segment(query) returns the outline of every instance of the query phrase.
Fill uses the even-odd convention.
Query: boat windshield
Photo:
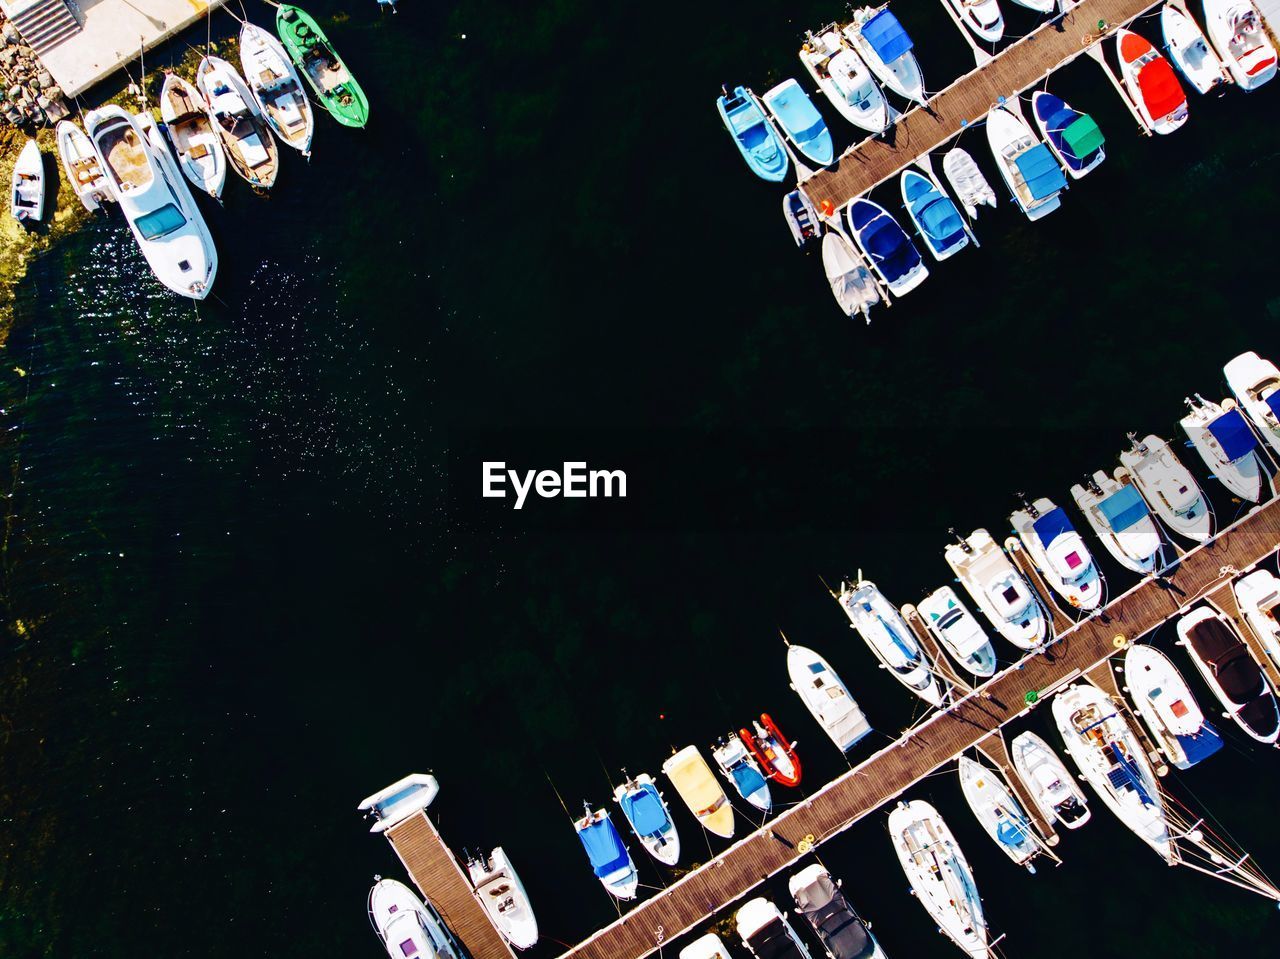
[[[174,203],[168,203],[158,209],[140,217],[136,221],[136,226],[145,240],[156,240],[171,233],[185,225],[187,219]]]

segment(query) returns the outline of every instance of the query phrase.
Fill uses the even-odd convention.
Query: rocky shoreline
[[[3,81],[3,99],[0,103],[0,123],[13,127],[30,127],[51,126],[68,115],[70,111],[62,92],[33,49],[22,38],[17,28],[0,13],[0,77]]]

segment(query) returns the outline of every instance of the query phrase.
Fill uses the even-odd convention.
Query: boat
[[[1187,769],[1217,752],[1224,745],[1221,736],[1207,720],[1188,685],[1169,659],[1151,645],[1140,644],[1129,647],[1124,657],[1124,672],[1126,688],[1137,708],[1139,715],[1168,760],[1181,769]]]
[[[1274,693],[1257,660],[1224,614],[1203,606],[1181,617],[1177,623],[1178,642],[1185,647],[1201,675],[1233,721],[1248,735],[1262,743],[1275,743],[1280,735],[1280,718]]]
[[[1013,0],[1014,3],[1027,9],[1044,14],[1049,14],[1054,12],[1057,6],[1058,0]],[[1064,3],[1064,7],[1070,5],[1069,1],[1068,3]]]
[[[783,212],[797,246],[802,247],[821,233],[821,226],[815,209],[805,193],[797,189],[786,194],[783,199]]]
[[[97,211],[103,202],[114,202],[114,195],[108,178],[94,150],[91,142],[82,129],[70,120],[60,120],[56,128],[56,140],[64,171],[72,190],[85,208],[91,212]]]
[[[732,837],[735,825],[732,805],[696,746],[690,745],[675,753],[663,763],[662,770],[688,808],[708,831],[727,839]]]
[[[735,733],[730,733],[711,748],[712,758],[724,776],[732,785],[739,795],[755,808],[767,814],[772,808],[772,799],[768,782],[759,765],[740,737]]]
[[[297,150],[304,156],[310,156],[314,127],[313,111],[301,79],[283,46],[270,32],[245,20],[239,35],[240,57],[245,79],[263,117],[282,143]]]
[[[900,188],[908,215],[929,251],[938,262],[944,260],[968,246],[970,238],[957,207],[931,178],[915,170],[903,170],[900,179]]]
[[[788,921],[772,902],[763,898],[755,898],[746,902],[734,915],[735,929],[742,943],[755,959],[812,959],[811,954]]]
[[[989,145],[1001,174],[1019,207],[1033,222],[1060,208],[1060,194],[1068,185],[1061,167],[1048,147],[1037,139],[1023,118],[1005,107],[997,105],[987,115],[986,132]]]
[[[388,955],[393,959],[459,959],[462,953],[450,931],[439,914],[429,902],[424,903],[404,884],[394,880],[379,878],[370,891],[367,904],[369,918]]]
[[[1026,812],[997,772],[966,756],[958,758],[958,772],[963,795],[978,822],[996,845],[1013,863],[1035,873],[1033,860],[1044,851]]]
[[[644,849],[655,859],[665,865],[674,866],[680,858],[680,842],[678,832],[662,795],[652,777],[644,772],[628,779],[614,790],[614,798],[619,804],[625,817]]]
[[[881,84],[908,100],[924,105],[926,97],[921,69],[913,51],[913,42],[894,14],[885,5],[878,8],[866,7],[853,10],[853,21],[843,27],[843,34]]]
[[[815,33],[809,32],[798,56],[818,87],[839,113],[854,126],[873,134],[881,133],[888,127],[890,113],[887,101],[866,65],[858,55],[844,40],[838,28],[834,24]]]
[[[266,190],[274,184],[279,168],[278,150],[268,126],[244,81],[232,65],[219,58],[205,56],[197,68],[196,85],[203,95],[212,126],[219,136],[229,164],[233,170],[255,188]]]
[[[1269,39],[1257,7],[1251,0],[1204,0],[1203,7],[1206,27],[1209,37],[1236,83],[1245,91],[1251,91],[1266,83],[1276,75],[1277,69],[1276,51]]]
[[[625,901],[635,898],[638,887],[638,874],[627,850],[607,811],[603,809],[592,810],[589,804],[584,804],[584,816],[574,822],[574,826],[595,875],[607,891],[617,899]]]
[[[838,601],[855,629],[883,667],[905,687],[932,706],[941,707],[947,692],[935,675],[924,651],[898,611],[872,582],[860,577],[855,583],[841,583]]]
[[[1182,465],[1166,442],[1153,434],[1139,442],[1134,434],[1129,434],[1132,448],[1120,454],[1121,467],[1113,473],[1118,482],[1131,480],[1149,506],[1173,531],[1198,542],[1205,542],[1212,533],[1212,514],[1207,500],[1190,472]]]
[[[300,7],[282,3],[277,5],[276,24],[277,35],[290,58],[330,114],[340,123],[348,127],[363,128],[368,122],[369,106],[364,92],[316,21]]]
[[[834,143],[825,121],[799,83],[794,78],[788,78],[767,91],[762,98],[765,107],[782,133],[800,155],[820,166],[829,166],[835,160]]]
[[[833,294],[842,311],[851,318],[861,313],[869,324],[871,307],[880,302],[880,293],[870,272],[857,258],[843,235],[830,230],[822,238],[822,256],[825,273]]]
[[[1117,50],[1125,88],[1147,127],[1158,134],[1169,134],[1183,126],[1188,119],[1189,109],[1185,94],[1170,63],[1144,37],[1122,28],[1116,31]]]
[[[999,42],[1004,34],[1005,24],[998,0],[947,0],[949,5],[964,25],[979,39],[992,44]]]
[[[502,937],[516,949],[529,949],[537,943],[539,936],[537,921],[525,889],[502,847],[495,847],[487,857],[477,856],[469,857],[467,863],[468,874],[477,897]]]
[[[786,176],[789,169],[789,157],[781,139],[765,115],[754,95],[748,88],[737,86],[731,94],[726,93],[717,99],[717,107],[724,124],[752,172],[766,181],[781,182]]]
[[[1005,639],[1020,649],[1028,651],[1035,649],[1045,640],[1048,630],[1048,619],[1030,587],[986,529],[977,529],[968,537],[946,547],[944,557],[979,609]]]
[[[1087,798],[1063,763],[1043,739],[1031,732],[1023,732],[1011,741],[1009,750],[1015,770],[1043,815],[1067,829],[1078,829],[1091,819]]]
[[[1163,564],[1163,540],[1154,520],[1136,487],[1127,482],[1121,482],[1101,471],[1096,471],[1081,483],[1071,486],[1072,497],[1095,533],[1112,556],[1126,568],[1144,575],[1152,572]]]
[[[1032,96],[1032,113],[1041,135],[1070,177],[1078,179],[1089,173],[1105,160],[1105,140],[1100,129],[1091,116],[1074,109],[1061,98],[1044,91],[1036,91]]]
[[[11,201],[11,212],[14,218],[22,223],[39,222],[43,217],[45,201],[45,178],[43,156],[35,139],[29,138],[14,163],[13,171]]]
[[[1182,77],[1200,94],[1206,94],[1219,85],[1228,82],[1228,72],[1187,9],[1175,2],[1166,2],[1161,9],[1161,25],[1165,48]]]
[[[798,913],[810,926],[829,959],[885,959],[885,955],[871,931],[870,927],[851,906],[840,887],[821,863],[813,863],[789,878],[788,887]]]
[[[954,590],[949,586],[944,586],[930,594],[918,604],[917,610],[930,633],[956,660],[965,669],[973,675],[983,678],[993,676],[998,662],[989,638],[975,617],[963,606]]]
[[[928,272],[915,245],[894,218],[880,205],[866,198],[859,198],[850,202],[846,209],[848,224],[855,242],[893,295],[902,296],[919,286],[928,276]]]
[[[989,959],[988,933],[982,905],[971,868],[947,825],[935,808],[922,800],[899,803],[889,815],[889,832],[897,856],[915,897],[927,911],[942,933],[973,959]]]
[[[1052,712],[1069,754],[1093,789],[1119,820],[1171,865],[1176,861],[1162,797],[1153,771],[1137,736],[1111,700],[1091,682],[1077,682],[1057,693],[1052,700]]]
[[[1234,358],[1225,365],[1223,371],[1230,390],[1254,426],[1275,452],[1280,452],[1280,370],[1270,361],[1259,356],[1256,352],[1248,351]]]
[[[374,820],[370,833],[381,833],[419,812],[427,810],[438,794],[439,786],[437,779],[432,774],[414,774],[405,777],[364,799],[357,808]]]
[[[785,738],[770,715],[763,712],[758,721],[754,721],[752,730],[740,728],[739,736],[769,779],[787,787],[797,787],[801,780],[802,768],[793,744]]]
[[[1009,517],[1011,525],[1046,582],[1073,608],[1088,611],[1098,609],[1105,597],[1105,582],[1084,540],[1074,528],[1065,511],[1045,496],[1030,503],[1025,500],[1023,508],[1014,511]]]
[[[961,148],[953,148],[943,156],[943,169],[947,180],[971,219],[977,218],[979,205],[986,205],[994,208],[998,204],[995,192],[969,153]]]
[[[714,933],[708,933],[686,946],[678,954],[678,959],[732,959],[719,936]]]
[[[226,181],[227,164],[218,133],[214,130],[203,95],[192,85],[174,73],[168,73],[160,92],[160,112],[170,141],[178,157],[178,164],[183,174],[192,185],[216,199],[220,197]]]
[[[1277,611],[1280,607],[1280,578],[1268,570],[1258,569],[1236,580],[1233,584],[1233,593],[1247,624],[1263,647],[1275,666],[1280,667],[1280,622],[1277,618]]]
[[[217,255],[211,235],[178,168],[157,132],[154,142],[143,129],[144,119],[111,104],[90,111],[83,120],[101,167],[106,171],[119,206],[152,272],[163,285],[182,296],[198,300],[208,295],[216,273]]]
[[[1258,439],[1244,416],[1231,400],[1221,404],[1206,400],[1197,394],[1185,399],[1189,412],[1180,420],[1180,425],[1214,477],[1241,499],[1256,503],[1261,499],[1265,471],[1257,453]]]
[[[872,730],[862,710],[841,679],[825,659],[812,650],[802,646],[788,645],[787,664],[791,687],[800,697],[809,711],[840,750],[847,753]]]

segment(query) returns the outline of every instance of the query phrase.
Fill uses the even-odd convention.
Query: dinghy
[[[994,44],[1000,41],[1004,34],[1005,22],[997,0],[947,0],[947,2],[964,25],[976,36],[987,43]]]
[[[838,600],[854,628],[883,667],[906,688],[932,706],[941,707],[946,695],[945,688],[934,674],[924,651],[898,611],[879,590],[874,583],[860,578],[855,584],[842,582]]]
[[[853,22],[843,27],[843,34],[872,72],[883,85],[909,100],[922,104],[927,100],[921,70],[913,51],[913,42],[893,13],[884,6],[879,8],[864,7],[853,11]]]
[[[855,242],[893,295],[902,296],[919,286],[928,276],[929,271],[923,262],[917,248],[894,218],[880,205],[866,198],[852,200],[846,209],[848,225]]]
[[[197,87],[203,95],[212,127],[217,131],[230,166],[253,187],[266,190],[274,184],[279,167],[277,146],[257,105],[243,80],[230,64],[216,57],[204,57],[197,68]]]
[[[529,949],[537,943],[539,936],[537,922],[524,887],[502,848],[496,846],[488,857],[478,856],[468,858],[467,870],[476,895],[500,934],[516,949]]]
[[[755,959],[812,959],[811,955],[786,918],[773,903],[763,898],[755,898],[746,902],[734,915],[734,925],[741,942]]]
[[[1206,94],[1220,84],[1227,82],[1228,74],[1222,62],[1210,48],[1206,38],[1187,10],[1174,2],[1166,2],[1161,9],[1161,24],[1165,48],[1178,71],[1199,94]]]
[[[1045,741],[1032,732],[1025,732],[1012,739],[1009,749],[1015,770],[1043,815],[1048,819],[1068,829],[1076,829],[1088,822],[1091,816],[1088,806],[1087,798],[1065,766]]]
[[[727,839],[732,837],[735,825],[732,806],[697,747],[690,745],[675,753],[664,762],[662,769],[685,804],[703,826],[712,833]]]
[[[1093,530],[1110,554],[1127,569],[1146,575],[1163,565],[1163,539],[1139,492],[1132,484],[1120,482],[1101,471],[1097,471],[1081,484],[1072,485],[1071,491],[1074,500]]]
[[[1268,570],[1259,569],[1233,582],[1233,592],[1245,620],[1275,666],[1280,666],[1280,622],[1277,618],[1277,612],[1280,608],[1280,579]]]
[[[833,140],[824,120],[806,93],[796,80],[789,78],[767,91],[761,99],[777,126],[800,155],[820,166],[829,166],[835,159]]]
[[[11,198],[11,212],[14,218],[22,223],[32,223],[40,221],[43,216],[45,200],[45,178],[42,154],[35,139],[28,139],[14,163]]]
[[[840,114],[853,125],[873,134],[882,133],[889,124],[889,106],[867,67],[852,48],[847,45],[835,25],[809,35],[799,51],[800,59],[819,88]]]
[[[1071,177],[1077,179],[1084,176],[1105,160],[1104,138],[1095,121],[1088,115],[1075,110],[1061,98],[1043,91],[1036,91],[1032,97],[1032,112],[1041,135]]]
[[[794,190],[783,197],[783,212],[797,246],[801,247],[820,234],[821,230],[816,211],[805,193],[800,190]]]
[[[371,889],[368,899],[368,915],[379,938],[391,959],[458,959],[462,954],[452,934],[439,914],[429,902],[424,903],[405,885],[394,880],[380,879]]]
[[[915,170],[903,170],[900,179],[900,188],[908,215],[929,251],[938,262],[945,260],[967,246],[970,238],[959,212],[952,200],[944,194],[932,179]]]
[[[1178,640],[1186,649],[1204,680],[1229,715],[1245,733],[1262,743],[1275,743],[1280,735],[1280,718],[1273,690],[1249,647],[1243,642],[1227,617],[1209,607],[1200,607],[1180,618],[1177,623]]]
[[[752,730],[740,728],[739,736],[768,778],[784,786],[794,787],[799,785],[802,773],[801,766],[793,744],[785,738],[769,714],[763,713],[758,721],[754,721]]]
[[[1249,0],[1204,0],[1203,8],[1208,35],[1236,83],[1245,91],[1256,89],[1274,77],[1277,71],[1276,51],[1267,36],[1266,30],[1256,6]]]
[[[789,167],[789,158],[780,138],[749,89],[738,85],[731,95],[726,93],[717,99],[717,107],[723,122],[749,167],[759,177],[771,182],[780,182],[786,177]]]
[[[1187,100],[1175,73],[1167,60],[1143,37],[1126,29],[1119,29],[1116,33],[1117,50],[1124,84],[1130,98],[1136,106],[1146,125],[1157,134],[1169,134],[1183,126],[1189,117]]]
[[[683,948],[678,955],[678,959],[733,959],[716,933],[708,933]]]
[[[814,651],[805,647],[790,645],[787,652],[787,664],[791,687],[800,697],[810,712],[839,749],[846,753],[872,731],[863,712],[841,679],[824,659]]]
[[[851,318],[861,313],[869,324],[871,307],[880,302],[880,294],[869,271],[856,257],[843,235],[835,232],[827,232],[823,237],[822,256],[825,273],[833,294],[842,311]]]
[[[651,776],[642,773],[629,779],[614,790],[614,798],[619,804],[626,819],[645,850],[658,861],[672,867],[678,862],[680,854],[680,843],[677,830],[664,799]]]
[[[176,74],[170,72],[166,77],[160,93],[160,110],[167,134],[178,157],[179,166],[186,179],[198,189],[216,199],[220,197],[225,184],[227,165],[220,139],[211,122],[206,103],[200,91]]]
[[[966,756],[958,758],[958,771],[963,795],[978,822],[996,845],[1012,862],[1027,869],[1031,873],[1036,873],[1033,860],[1044,851],[1026,812],[997,772]]]
[[[617,899],[625,901],[635,898],[638,887],[638,875],[628,852],[607,811],[603,809],[592,810],[589,805],[584,804],[584,816],[574,822],[574,826],[595,875],[607,891]]]
[[[871,931],[869,925],[857,914],[827,870],[821,863],[813,863],[791,877],[788,882],[788,889],[796,906],[796,912],[807,921],[829,959],[885,959],[884,953]]]
[[[996,194],[970,155],[964,149],[954,148],[945,154],[943,160],[944,173],[950,185],[971,219],[977,218],[978,205],[986,205],[994,208],[997,204]]]
[[[248,86],[265,120],[282,143],[299,151],[304,156],[310,155],[314,126],[314,116],[300,77],[283,46],[266,30],[246,21],[242,26],[239,37],[241,63]]]
[[[1024,508],[1012,512],[1009,518],[1012,527],[1048,585],[1073,608],[1088,611],[1097,609],[1104,600],[1105,582],[1084,540],[1072,525],[1065,511],[1046,498],[1042,497],[1031,503],[1024,502]]]
[[[1231,392],[1258,431],[1275,452],[1280,453],[1280,370],[1270,361],[1259,356],[1256,352],[1248,351],[1234,358],[1225,365],[1223,372]]]
[[[109,180],[94,151],[92,143],[79,126],[69,120],[61,120],[56,127],[56,139],[64,171],[72,190],[87,210],[91,212],[97,211],[103,202],[115,202]]]
[[[1061,167],[1048,147],[1037,139],[1022,117],[1003,106],[995,106],[987,114],[986,131],[989,145],[1001,174],[1019,207],[1031,221],[1035,221],[1059,208],[1061,192],[1068,186]]]
[[[739,795],[757,809],[767,814],[772,809],[772,800],[768,782],[760,767],[737,734],[731,733],[712,746],[711,751],[714,762]]]
[[[1149,506],[1171,530],[1198,542],[1207,541],[1212,533],[1213,519],[1208,502],[1192,475],[1180,462],[1166,442],[1153,434],[1139,442],[1134,434],[1129,434],[1132,448],[1120,454],[1121,467],[1115,471],[1115,479],[1121,483],[1131,480]]]
[[[315,20],[301,8],[281,2],[277,7],[276,28],[280,41],[291,59],[331,115],[340,123],[348,127],[363,128],[368,121],[369,107],[364,92]]]
[[[1137,708],[1139,715],[1168,760],[1181,769],[1187,769],[1221,749],[1223,742],[1216,729],[1208,723],[1190,688],[1169,659],[1151,645],[1133,645],[1127,651],[1124,658],[1124,672],[1126,688]]]
[[[931,635],[971,674],[984,678],[994,675],[997,663],[996,655],[988,636],[975,617],[963,606],[955,592],[950,586],[945,586],[932,593],[919,603],[917,610]]]
[[[1198,394],[1185,400],[1189,411],[1179,422],[1190,441],[1214,476],[1235,495],[1247,501],[1256,503],[1260,501],[1265,473],[1257,454],[1258,440],[1243,414],[1228,400],[1229,408],[1207,400]]]
[[[370,828],[371,833],[381,833],[419,812],[426,811],[439,793],[439,783],[432,774],[411,774],[364,799],[357,808],[375,821]]]
[[[1048,619],[1030,587],[986,529],[977,529],[967,538],[947,546],[944,552],[946,561],[981,611],[1003,637],[1020,649],[1027,651],[1035,649],[1044,641],[1048,631]]]

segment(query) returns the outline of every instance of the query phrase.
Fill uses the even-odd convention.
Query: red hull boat
[[[784,786],[795,787],[801,782],[801,765],[793,745],[782,734],[770,716],[766,713],[761,715],[760,720],[753,723],[754,732],[743,728],[739,730],[739,735],[768,778]]]

